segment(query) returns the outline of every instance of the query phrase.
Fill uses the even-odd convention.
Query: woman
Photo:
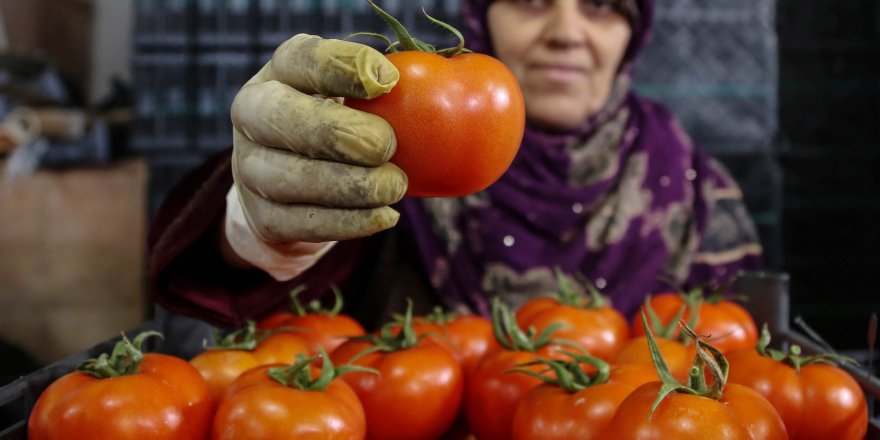
[[[413,298],[420,311],[435,303],[486,315],[490,298],[499,294],[512,306],[555,287],[553,268],[587,276],[624,313],[631,316],[649,293],[670,289],[663,279],[687,286],[724,281],[740,270],[761,267],[761,249],[736,185],[720,165],[691,143],[665,108],[632,94],[629,76],[634,59],[649,37],[653,0],[464,0],[464,15],[470,49],[495,55],[511,69],[523,90],[528,121],[522,146],[508,172],[487,190],[459,199],[401,199],[406,187],[405,174],[387,162],[394,140],[389,128],[379,121],[328,101],[309,97],[308,93],[345,90],[393,87],[393,69],[379,57],[370,57],[374,83],[354,86],[340,79],[323,59],[302,49],[322,42],[295,38],[280,47],[269,64],[243,87],[232,108],[235,147],[205,164],[170,193],[151,230],[150,278],[156,301],[165,308],[222,325],[235,325],[285,306],[289,290],[304,283],[311,298],[321,295],[335,282],[346,293],[347,310],[370,328],[404,308],[406,298]],[[336,188],[316,188],[303,178],[331,170],[345,176]],[[344,185],[351,177],[370,188],[372,200]],[[351,133],[347,142],[320,129],[329,125]],[[317,78],[301,81],[305,66],[316,66]],[[320,218],[322,233],[305,225]],[[363,50],[347,44],[340,52]]]

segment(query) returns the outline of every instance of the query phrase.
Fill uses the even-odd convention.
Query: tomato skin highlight
[[[789,365],[760,355],[755,349],[742,349],[725,354],[730,363],[729,381],[750,387],[766,397],[777,410],[782,418],[792,439],[797,440],[813,440],[824,439],[855,440],[864,438],[868,425],[867,404],[863,392],[857,382],[843,370],[832,365],[818,363],[801,366],[799,374]]]
[[[206,439],[208,434],[214,405],[207,385],[196,369],[183,359],[155,353],[146,353],[139,373],[103,379],[98,379],[84,372],[75,371],[59,378],[42,393],[35,404],[28,422],[28,438],[34,440],[97,439],[165,440]]]
[[[483,190],[497,180],[510,166],[521,144],[525,125],[525,107],[522,93],[514,76],[502,62],[488,55],[472,53],[461,54],[448,58],[432,53],[417,51],[401,51],[386,56],[400,71],[400,79],[390,92],[371,100],[345,99],[345,105],[380,116],[392,125],[397,141],[397,150],[390,161],[406,172],[409,182],[406,195],[420,197],[457,197]]]

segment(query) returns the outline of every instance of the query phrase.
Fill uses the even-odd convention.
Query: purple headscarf
[[[527,124],[521,148],[510,168],[500,180],[480,193],[457,199],[404,199],[401,203],[401,226],[409,230],[431,282],[450,307],[463,307],[487,315],[489,300],[497,295],[513,306],[555,288],[555,266],[571,275],[584,274],[629,317],[650,293],[670,289],[661,279],[671,279],[684,286],[726,279],[740,269],[760,266],[760,247],[736,185],[717,163],[693,146],[665,108],[634,95],[629,88],[629,73],[636,56],[649,39],[654,0],[636,0],[639,16],[632,24],[632,37],[606,107],[569,133],[549,133]],[[463,9],[469,48],[477,52],[492,53],[486,25],[486,13],[491,0],[464,0]]]

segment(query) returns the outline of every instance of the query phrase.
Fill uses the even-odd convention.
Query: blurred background
[[[239,86],[265,62],[278,44],[299,31],[341,38],[354,31],[388,32],[363,0],[0,0],[0,358],[6,361],[0,384],[105,340],[150,318],[153,311],[145,292],[145,234],[153,214],[170,187],[189,169],[230,144],[229,105]],[[654,39],[636,68],[636,89],[669,105],[698,144],[726,163],[742,186],[761,235],[771,269],[789,274],[793,316],[801,316],[838,350],[864,350],[870,313],[880,310],[880,294],[872,276],[878,265],[880,192],[880,0],[660,0]],[[459,0],[384,0],[379,3],[427,41],[442,43],[450,38],[419,16],[422,5],[436,18],[458,24]]]

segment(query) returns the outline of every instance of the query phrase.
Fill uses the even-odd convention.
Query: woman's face
[[[596,6],[603,3],[595,0],[496,0],[488,9],[488,27],[496,56],[511,69],[518,80],[524,94],[527,116],[535,124],[551,129],[566,130],[578,126],[589,116],[600,110],[608,100],[614,79],[631,37],[631,30],[627,19],[607,6]]]

